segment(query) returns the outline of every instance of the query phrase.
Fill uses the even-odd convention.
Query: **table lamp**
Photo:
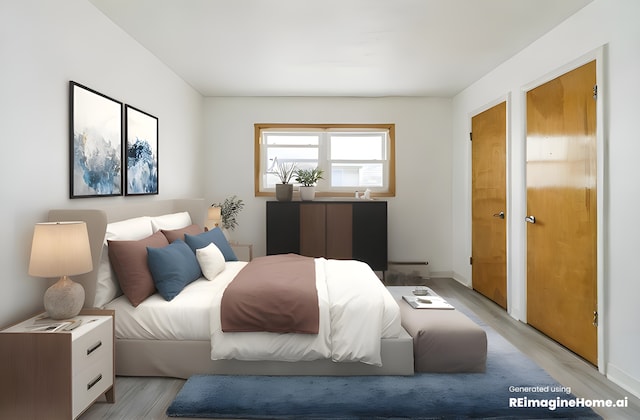
[[[218,226],[221,222],[221,208],[219,207],[211,206],[213,207],[209,207],[208,211],[207,220],[205,226],[207,230],[210,230]]]
[[[85,293],[82,285],[71,280],[68,276],[77,275],[90,272],[93,268],[86,222],[53,222],[35,224],[28,274],[33,276],[46,278],[61,277],[58,281],[46,290],[44,297],[44,306],[49,316],[54,319],[67,319],[76,316],[80,311],[84,304]]]

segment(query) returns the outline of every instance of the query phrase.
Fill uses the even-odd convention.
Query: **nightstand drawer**
[[[101,317],[96,320],[91,322],[93,328],[89,331],[83,334],[73,341],[72,346],[72,374],[74,377],[82,372],[88,367],[92,366],[106,355],[110,360],[112,357],[113,339],[112,328],[112,317]],[[84,325],[79,328],[86,327]]]
[[[91,365],[86,368],[73,377],[73,404],[73,418],[76,418],[79,414],[102,394],[113,385],[113,363],[110,352],[105,352],[101,358],[92,358]]]

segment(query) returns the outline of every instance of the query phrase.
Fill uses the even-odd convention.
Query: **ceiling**
[[[592,1],[586,0],[89,0],[110,19],[157,57],[204,96],[433,96],[452,97]]]

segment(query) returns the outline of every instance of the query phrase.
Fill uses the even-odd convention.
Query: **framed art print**
[[[126,104],[125,109],[126,143],[125,151],[126,195],[143,195],[158,194],[158,118]]]
[[[123,131],[122,103],[82,85],[71,81],[70,86],[70,198],[113,196],[122,195],[122,153]]]

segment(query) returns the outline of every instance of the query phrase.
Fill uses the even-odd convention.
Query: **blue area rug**
[[[312,377],[308,376],[248,376],[198,375],[190,377],[167,410],[167,415],[172,417],[266,419],[451,419],[477,418],[490,419],[601,418],[589,408],[560,405],[577,403],[576,397],[470,311],[454,299],[447,298],[452,304],[486,330],[488,341],[487,373],[451,374],[417,374],[411,377],[393,376]]]

